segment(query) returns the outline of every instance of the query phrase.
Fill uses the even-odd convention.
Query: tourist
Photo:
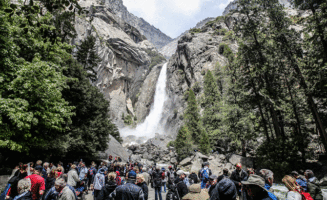
[[[144,200],[148,200],[148,188],[143,175],[142,174],[138,174],[136,178],[136,184],[140,187],[142,188],[144,196]]]
[[[217,176],[215,175],[211,175],[209,178],[209,186],[210,184],[208,192],[210,197],[212,196],[212,192],[216,186],[217,182]]]
[[[82,162],[80,166],[79,179],[84,182],[84,185],[86,190],[86,194],[88,193],[87,191],[88,181],[87,177],[88,171],[87,166],[86,168],[85,163]]]
[[[175,179],[175,173],[176,173],[172,167],[173,166],[169,166],[168,169],[168,174],[167,172],[168,176],[168,184],[173,183]]]
[[[69,171],[67,175],[67,184],[73,187],[76,187],[77,186],[77,182],[81,182],[80,181],[78,174],[76,170],[76,166],[74,163],[72,166],[71,164],[71,169]]]
[[[30,192],[31,186],[31,182],[29,180],[25,179],[21,179],[18,183],[17,189],[18,195],[13,198],[15,200],[32,200],[32,193]],[[11,200],[13,199],[8,199]]]
[[[243,181],[241,182],[243,185],[246,192],[246,199],[261,200],[277,200],[276,196],[268,191],[265,187],[265,181],[261,176],[257,175],[251,175],[248,179],[247,181]],[[227,180],[229,179],[225,179],[223,180]]]
[[[199,182],[198,176],[197,176],[195,171],[192,171],[190,175],[189,176],[190,185],[194,184],[198,184]]]
[[[184,196],[188,193],[188,189],[186,184],[185,184],[183,180],[185,179],[185,175],[186,176],[184,171],[182,170],[178,170],[180,171],[176,171],[178,172],[176,173],[178,177],[177,176],[174,182],[176,186],[178,193],[179,197],[183,197]]]
[[[58,196],[58,200],[77,200],[76,197],[77,196],[73,193],[76,191],[71,190],[71,188],[67,186],[65,181],[63,181],[65,180],[60,178],[56,180],[55,185],[56,190],[59,194]]]
[[[120,172],[118,171],[114,172],[116,173],[116,179],[115,177],[116,184],[117,186],[121,185],[121,181]]]
[[[209,195],[207,191],[205,190],[201,190],[201,185],[199,184],[194,184],[192,185],[191,185],[189,189],[190,191],[190,192],[181,198],[184,200],[207,200],[209,197]]]
[[[319,181],[314,175],[313,171],[311,170],[306,170],[305,172],[305,176],[307,180],[307,192],[310,193],[311,197],[315,200],[321,200],[323,199],[322,192],[320,186]]]
[[[94,167],[96,166],[94,162],[93,161],[88,171],[88,180],[89,178],[88,185],[89,189],[90,187],[90,185],[93,184],[95,174],[97,173],[97,169]]]
[[[45,179],[48,177],[49,163],[47,162],[46,161],[43,165],[42,173],[42,177]]]
[[[100,168],[100,169],[96,175],[95,174],[94,181],[94,199],[97,200],[97,196],[98,196],[102,188],[105,184],[105,174],[104,176],[105,170],[102,168]]]
[[[307,184],[306,180],[299,175],[297,171],[292,171],[291,173],[292,177],[293,177],[295,178],[298,185],[302,187],[305,192],[307,191]]]
[[[45,192],[43,193],[47,193],[55,184],[56,178],[56,171],[54,170],[53,169],[45,180]]]
[[[64,173],[65,171],[63,165],[63,164],[60,160],[57,165],[57,168],[61,167],[61,172]]]
[[[43,168],[39,165],[35,167],[34,174],[31,175],[26,177],[25,179],[29,179],[31,183],[31,188],[32,196],[33,200],[37,200],[43,195],[45,188],[45,182],[44,178],[40,176],[42,172]]]
[[[241,188],[242,184],[241,181],[243,181],[247,180],[248,176],[246,172],[242,169],[242,167],[241,163],[237,163],[236,166],[236,170],[232,172],[230,179],[234,182],[235,185],[239,196],[241,195]]]
[[[116,182],[115,178],[116,180],[116,173],[112,172],[108,174],[108,182],[104,185],[106,186],[103,186],[98,196],[97,195],[97,200],[110,200],[109,195],[115,190],[117,186]]]
[[[236,200],[237,196],[237,191],[234,182],[229,179],[225,178],[226,179],[222,179],[219,183],[218,182],[210,194],[210,200]]]
[[[259,171],[259,175],[263,178],[264,178],[265,182],[265,187],[268,191],[273,192],[271,188],[272,184],[273,186],[274,179],[274,175],[272,171],[268,169],[263,169]]]
[[[56,171],[57,171],[57,175],[56,178],[61,176],[63,173],[63,167],[61,166],[59,166]]]
[[[155,190],[155,200],[158,200],[159,197],[159,200],[162,200],[161,190],[162,182],[162,172],[160,171],[160,167],[158,166],[156,166],[156,169],[152,174],[153,187]]]
[[[204,166],[201,170],[200,175],[201,173],[201,189],[203,189],[207,187],[207,184],[209,180],[209,176],[212,174],[210,169],[209,168],[209,162],[206,162],[202,165]]]
[[[168,175],[164,167],[162,167],[161,171],[162,169],[162,185],[164,189],[165,194],[166,192],[166,186],[168,179]]]
[[[121,199],[128,200],[144,200],[144,194],[142,188],[136,185],[135,186],[136,177],[136,173],[134,172],[132,173],[128,173],[127,182],[126,184],[119,186],[109,195],[109,199],[112,198],[116,199],[117,200],[123,200]]]
[[[228,176],[229,170],[226,168],[223,169],[223,174],[218,177],[217,181],[218,183],[222,180],[226,178],[229,178],[229,174]]]
[[[143,173],[141,173],[144,177],[145,181],[147,184],[148,186],[150,183],[150,176],[147,171],[147,168],[143,168]]]

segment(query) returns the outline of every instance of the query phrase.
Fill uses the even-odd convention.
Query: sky
[[[164,33],[172,38],[176,38],[182,33],[189,29],[194,27],[197,23],[204,19],[208,17],[214,17],[221,16],[225,8],[231,0],[123,0],[123,4],[127,7],[128,11],[139,17],[144,19],[152,25],[159,29]]]

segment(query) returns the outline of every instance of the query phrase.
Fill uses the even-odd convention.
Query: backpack
[[[165,172],[162,172],[161,177],[163,181],[165,178]]]
[[[201,173],[202,180],[206,180],[205,181],[209,179],[209,171],[208,173],[209,169],[203,169]]]
[[[166,200],[178,200],[180,199],[179,196],[177,189],[178,188],[174,185],[171,185],[169,190],[167,194],[166,195]]]

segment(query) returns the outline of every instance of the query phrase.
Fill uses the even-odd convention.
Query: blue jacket
[[[300,187],[301,186],[304,190],[306,193],[307,191],[307,182],[304,180],[300,178],[299,178],[297,179],[296,180],[296,181]]]

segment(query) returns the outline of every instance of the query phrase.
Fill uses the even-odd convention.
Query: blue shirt
[[[79,179],[81,180],[85,179],[85,175],[88,173],[88,169],[85,167],[81,168],[80,169]]]
[[[299,177],[296,181],[300,187],[301,186],[304,190],[306,193],[307,189],[307,182],[300,178]]]

